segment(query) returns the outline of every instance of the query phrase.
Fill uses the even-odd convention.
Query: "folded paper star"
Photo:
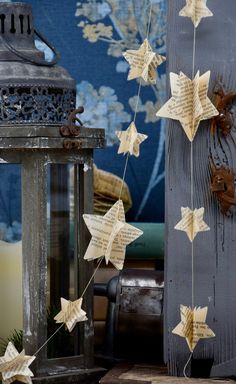
[[[4,356],[0,357],[0,368],[2,383],[5,384],[9,384],[17,380],[21,382],[31,384],[32,382],[31,377],[34,376],[32,372],[29,368],[29,365],[33,362],[36,357],[34,356],[29,356],[25,355],[24,349],[20,354],[16,349],[12,343],[13,342],[9,342],[5,352]]]
[[[196,209],[192,211],[189,207],[181,207],[181,211],[182,219],[176,224],[175,229],[178,230],[185,231],[190,241],[192,242],[197,234],[197,233],[210,230],[209,226],[203,221],[204,209],[203,207]]]
[[[207,0],[186,0],[186,5],[179,13],[180,16],[190,17],[195,27],[196,28],[197,28],[202,18],[207,17],[213,16],[213,14],[206,5]]]
[[[83,258],[89,261],[106,256],[105,257],[106,263],[111,262],[120,271],[123,267],[125,256],[126,246],[143,234],[142,231],[125,222],[125,218],[123,202],[119,199],[104,216],[88,214],[83,215],[84,220],[92,236],[91,240]]]
[[[186,338],[187,343],[190,350],[192,353],[200,339],[210,338],[215,336],[214,332],[212,331],[206,323],[206,319],[208,307],[200,308],[202,307],[196,307],[193,309],[184,305],[180,305],[181,322],[172,330],[172,333],[180,336]]]
[[[153,51],[147,39],[146,38],[141,45],[138,50],[127,50],[123,55],[130,65],[130,70],[128,76],[128,80],[130,80],[141,77],[145,82],[150,83],[156,83],[156,79],[157,77],[156,72],[156,68],[166,60],[165,57],[157,54]]]
[[[218,115],[219,113],[207,96],[210,75],[210,71],[209,71],[200,76],[198,71],[194,79],[194,80],[189,79],[184,73],[180,72],[180,74],[170,73],[170,81],[172,96],[157,113],[156,116],[170,118],[175,120],[179,120],[189,140],[193,141],[200,123],[200,121],[209,119],[214,116]]]
[[[75,325],[79,322],[87,321],[86,312],[81,309],[82,303],[83,298],[80,298],[72,302],[72,301],[61,298],[61,310],[54,318],[55,321],[56,319],[56,323],[65,323],[66,326],[70,333],[73,329],[74,329]]]
[[[148,136],[144,134],[138,133],[134,122],[132,122],[129,126],[126,131],[116,131],[116,135],[117,135],[120,141],[120,145],[118,149],[118,154],[122,153],[126,154],[128,152],[132,155],[138,157],[140,153],[139,149],[140,145]]]

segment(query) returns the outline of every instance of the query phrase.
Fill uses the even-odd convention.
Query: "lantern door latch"
[[[222,213],[228,216],[231,214],[230,209],[231,205],[236,205],[236,198],[234,197],[235,193],[235,184],[236,176],[232,170],[228,168],[221,166],[219,169],[212,165],[211,167],[212,172],[211,191],[215,194],[218,201],[220,205]]]

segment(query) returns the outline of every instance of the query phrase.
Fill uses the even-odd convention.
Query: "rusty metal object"
[[[76,109],[72,111],[69,115],[68,120],[68,124],[64,125],[60,128],[60,134],[64,137],[74,136],[73,137],[80,135],[80,127],[84,126],[83,125],[82,121],[77,117],[77,114],[80,113],[80,114],[84,112],[84,108],[85,107],[81,106]],[[76,122],[80,124],[76,126]]]
[[[219,111],[219,115],[213,118],[211,124],[211,132],[215,132],[216,128],[220,130],[223,136],[227,136],[230,133],[233,126],[232,112],[230,111],[232,106],[232,102],[236,99],[236,92],[231,92],[227,94],[225,94],[223,87],[220,85],[218,85],[215,91],[216,97],[215,105],[218,111]]]
[[[81,148],[81,140],[75,139],[65,139],[63,142],[63,147],[66,149],[77,149]]]
[[[216,196],[221,208],[222,213],[227,216],[231,215],[230,208],[232,205],[236,205],[236,198],[234,197],[235,185],[235,175],[231,169],[221,166],[220,168],[216,168],[213,164],[211,167],[212,175],[211,190]]]

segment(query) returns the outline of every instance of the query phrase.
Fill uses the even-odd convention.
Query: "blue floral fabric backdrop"
[[[107,149],[95,151],[95,162],[98,167],[122,177],[125,163],[125,156],[117,154],[118,140],[115,134],[116,130],[126,129],[132,120],[136,103],[138,90],[138,84],[137,80],[127,81],[129,66],[123,57],[122,52],[128,49],[137,49],[146,36],[150,5],[152,1],[152,11],[149,41],[154,51],[165,55],[166,47],[166,0],[88,0],[81,1],[69,0],[24,0],[32,5],[35,26],[59,51],[61,55],[60,65],[66,68],[76,81],[77,87],[77,104],[86,107],[81,119],[86,126],[93,127],[106,128]],[[127,214],[127,221],[163,222],[164,218],[164,125],[163,121],[159,121],[155,114],[159,107],[164,103],[165,95],[165,65],[158,67],[158,79],[156,85],[142,86],[141,90],[136,125],[139,132],[147,134],[148,138],[141,146],[141,152],[138,158],[130,156],[125,180],[129,186],[133,202],[133,206]],[[46,57],[50,60],[51,52],[41,42],[37,42],[37,46],[45,52]]]

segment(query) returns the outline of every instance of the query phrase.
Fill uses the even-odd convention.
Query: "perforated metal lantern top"
[[[53,124],[64,123],[67,119],[69,114],[75,107],[75,83],[64,68],[56,65],[58,58],[58,54],[54,48],[34,29],[32,17],[32,9],[29,4],[19,3],[5,3],[0,3],[0,125],[13,124]],[[54,57],[51,62],[47,62],[44,58],[44,54],[37,49],[35,45],[35,35],[47,45],[54,53]]]

